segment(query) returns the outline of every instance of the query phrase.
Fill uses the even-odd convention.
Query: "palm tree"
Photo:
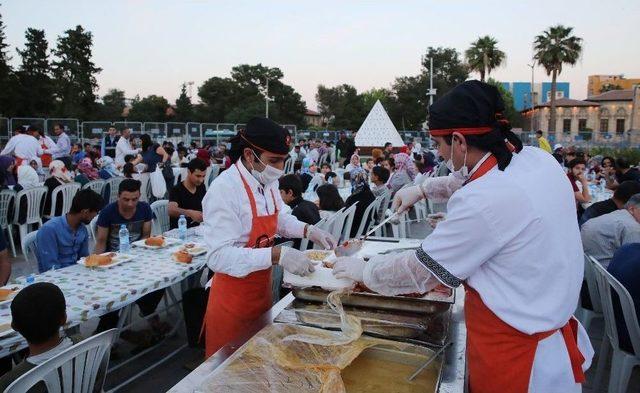
[[[505,53],[497,48],[498,41],[492,37],[488,36],[479,37],[476,41],[471,43],[471,47],[465,51],[465,57],[471,71],[476,71],[480,73],[481,81],[485,82],[485,72],[488,78],[492,70],[502,65],[506,58]]]
[[[556,108],[555,104],[556,96],[556,84],[557,76],[561,73],[563,64],[575,65],[579,59],[582,51],[582,38],[571,35],[573,28],[560,25],[550,27],[541,34],[536,36],[534,40],[534,60],[545,68],[547,74],[552,76],[551,94],[550,101],[550,114],[549,133],[555,133],[556,127]]]

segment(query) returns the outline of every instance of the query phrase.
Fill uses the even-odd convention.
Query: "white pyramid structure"
[[[379,100],[374,105],[361,126],[358,131],[355,140],[355,144],[359,147],[383,147],[386,142],[391,142],[394,147],[399,147],[404,146],[403,140]]]

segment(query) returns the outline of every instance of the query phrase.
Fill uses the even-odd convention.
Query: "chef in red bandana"
[[[376,257],[366,262],[352,258],[341,258],[335,263],[334,274],[362,282],[373,291],[389,295],[427,292],[440,283],[453,288],[464,284],[468,368],[471,393],[579,392],[585,379],[584,372],[590,365],[593,353],[587,334],[572,314],[576,307],[583,278],[583,253],[571,186],[559,164],[547,153],[535,147],[523,147],[501,114],[505,106],[496,87],[476,81],[467,81],[456,87],[430,107],[429,126],[431,135],[452,174],[437,180],[437,184],[427,183],[399,191],[394,201],[394,208],[404,211],[421,199],[429,196],[434,185],[453,191],[448,203],[446,220],[440,223],[416,251],[402,253],[391,259],[387,256]]]
[[[205,319],[205,333],[206,357],[210,356],[241,333],[272,306],[271,266],[278,264],[293,274],[304,275],[311,273],[314,269],[313,265],[303,252],[289,247],[274,246],[274,238],[278,235],[287,238],[306,238],[327,249],[336,247],[336,240],[327,232],[302,222],[286,211],[278,186],[278,180],[283,174],[283,168],[291,147],[291,137],[287,130],[269,119],[255,117],[248,121],[245,129],[241,130],[231,141],[230,155],[233,165],[214,180],[203,200],[203,232],[209,251],[207,258],[208,267],[215,273],[211,287]]]

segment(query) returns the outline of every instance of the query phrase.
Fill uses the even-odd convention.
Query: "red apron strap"
[[[576,319],[572,317],[567,324],[560,329],[562,333],[567,349],[569,356],[574,377],[576,383],[584,383],[586,379],[581,365],[584,363],[585,359],[578,347],[577,343],[578,323]]]

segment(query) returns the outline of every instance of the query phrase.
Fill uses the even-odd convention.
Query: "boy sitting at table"
[[[67,320],[65,298],[61,290],[52,283],[41,282],[27,286],[16,295],[11,304],[12,328],[26,339],[29,347],[29,353],[28,357],[0,378],[0,391],[4,391],[14,381],[32,369],[71,347],[71,346],[80,341],[77,337],[61,337],[60,330]],[[28,393],[34,393],[47,392],[46,387],[43,382],[38,382]]]

